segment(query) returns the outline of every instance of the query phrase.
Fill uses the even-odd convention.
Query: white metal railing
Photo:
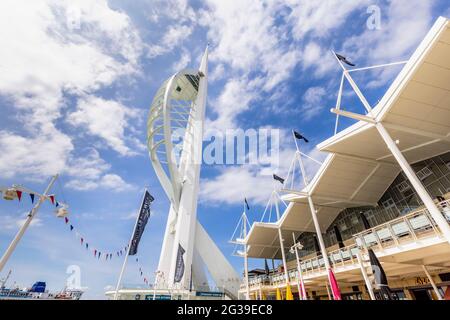
[[[361,232],[353,236],[357,245],[361,247],[370,248],[376,246],[381,249],[391,246],[398,245],[407,241],[416,240],[425,236],[429,236],[430,233],[438,236],[442,234],[426,208],[422,208],[400,217]],[[450,201],[446,200],[437,204],[445,218],[450,222]]]

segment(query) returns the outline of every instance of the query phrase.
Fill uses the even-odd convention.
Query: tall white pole
[[[436,285],[433,279],[427,269],[425,265],[422,265],[422,269],[423,269],[432,286],[435,293],[438,298],[438,300],[443,300],[443,298]]]
[[[332,300],[331,296],[328,282],[325,282],[327,293],[329,301],[330,300]]]
[[[329,261],[328,256],[324,242],[321,231],[316,212],[311,196],[308,195],[308,200],[313,222],[315,229],[321,252],[324,262],[330,284],[332,284],[330,276],[330,271],[331,267]]]
[[[358,251],[357,254],[358,264],[359,262],[361,272],[363,276],[368,292],[371,299],[372,300],[376,300],[373,290],[372,284],[370,281],[365,268],[363,262],[360,251]]]
[[[386,129],[381,123],[377,123],[375,126],[389,149],[397,161],[410,182],[417,193],[426,207],[433,219],[436,223],[441,231],[445,239],[450,243],[450,226],[424,187],[414,171],[409,164],[399,149],[397,145],[393,140]]]
[[[244,249],[244,271],[246,290],[246,300],[250,300],[249,277],[248,272],[248,255],[247,250],[248,248],[246,243],[245,242]],[[245,209],[244,207],[243,217],[242,222],[243,220],[243,226],[244,240],[247,236],[247,219]]]
[[[0,273],[4,267],[11,255],[15,249],[19,241],[20,241],[31,222],[38,211],[43,202],[47,199],[48,193],[52,187],[54,183],[58,177],[57,173],[51,180],[44,192],[44,194],[40,196],[38,201],[29,213],[25,222],[20,229],[10,244],[0,261]]]
[[[278,227],[278,233],[280,245],[280,250],[281,250],[283,266],[285,275],[286,285],[289,286],[289,277],[287,267],[286,259],[285,255],[284,246],[281,229],[282,228]],[[275,205],[277,217],[277,221],[279,221],[280,217],[280,215],[278,203],[278,198],[272,200],[276,201],[275,202]],[[273,198],[275,195],[275,191],[272,195]]]
[[[294,242],[294,246],[297,264],[297,266],[299,277],[299,282],[301,286],[299,289],[299,295],[301,290],[302,300],[307,300],[306,290],[302,272],[298,251],[296,240],[294,233],[292,233],[293,238]]]
[[[123,276],[126,266],[130,250],[132,240],[134,236],[137,226],[140,216],[140,212],[145,196],[147,192],[147,189],[145,189],[144,194],[142,198],[141,204],[139,207],[139,209],[135,224],[130,239],[128,243],[126,252],[121,270],[116,287],[115,293],[114,296],[114,300],[117,300],[118,296],[118,292],[122,281]]]

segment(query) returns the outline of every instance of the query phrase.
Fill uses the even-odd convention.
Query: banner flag
[[[302,135],[296,131],[293,131],[294,135],[296,139],[303,140],[307,143],[310,141]]]
[[[329,279],[334,300],[342,300],[341,293],[339,287],[339,286],[332,270],[333,269],[329,269]]]
[[[247,210],[250,210],[250,208],[246,198],[244,198],[245,203]]]
[[[147,190],[146,190],[142,204],[140,210],[133,237],[131,241],[131,245],[129,251],[130,256],[137,254],[138,246],[146,225],[150,216],[150,207],[151,203],[154,199]]]
[[[16,189],[16,193],[19,201],[21,200],[22,192],[23,191],[17,190]]]
[[[55,196],[53,195],[49,195],[50,200],[53,205],[55,202]]]
[[[183,256],[183,255],[185,252],[184,248],[179,244],[176,263],[176,268],[175,272],[174,281],[176,283],[181,281],[183,277],[184,273],[185,267]]]
[[[35,195],[32,193],[30,193],[30,197],[33,204],[34,202]]]
[[[285,180],[286,179],[282,178],[279,176],[275,174],[273,174],[273,179],[278,181],[282,184],[284,184]]]

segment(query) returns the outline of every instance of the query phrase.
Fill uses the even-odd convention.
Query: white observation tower
[[[230,297],[236,297],[240,281],[239,276],[197,220],[197,204],[202,156],[202,144],[207,92],[207,75],[208,49],[206,49],[198,70],[186,69],[178,72],[165,81],[158,90],[151,104],[147,125],[147,141],[152,165],[163,188],[171,203],[155,281],[155,291],[178,292],[183,295],[196,291],[209,291],[206,268],[217,287],[222,290]]]

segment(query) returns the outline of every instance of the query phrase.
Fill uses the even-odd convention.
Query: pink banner
[[[329,271],[329,278],[333,295],[335,301],[336,300],[342,300],[340,290],[336,279],[332,270],[331,268]]]

